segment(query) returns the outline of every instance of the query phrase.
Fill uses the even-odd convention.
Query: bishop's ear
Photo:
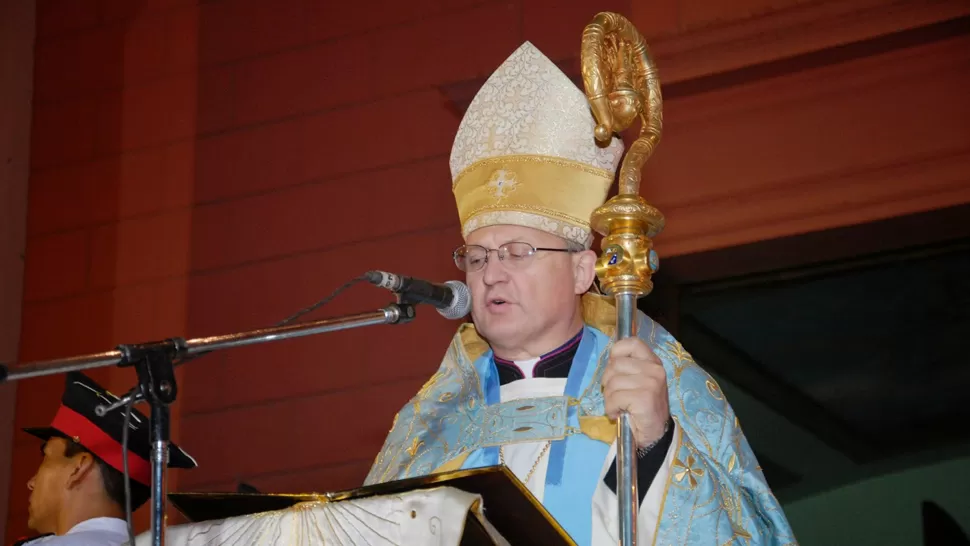
[[[598,258],[597,254],[591,250],[583,250],[572,254],[575,284],[574,288],[575,294],[581,295],[587,292],[595,279],[595,265]]]

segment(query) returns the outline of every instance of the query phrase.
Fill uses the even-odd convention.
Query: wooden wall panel
[[[0,3],[0,362],[9,363],[16,361],[20,348],[19,337],[23,298],[33,288],[23,282],[32,272],[26,271],[23,257],[26,241],[27,192],[29,175],[31,111],[28,107],[34,86],[30,75],[35,62],[32,46],[35,38],[36,1]],[[9,498],[22,495],[25,489],[22,477],[13,467],[17,458],[12,446],[15,428],[17,384],[0,384],[0,537],[6,536]],[[50,273],[45,279],[58,276]],[[70,276],[66,277],[67,284],[71,284]],[[62,289],[50,287],[54,291]]]
[[[80,2],[38,2],[29,188],[24,296],[19,359],[26,362],[107,350],[117,344],[185,334],[187,279],[190,251],[190,200],[194,178],[196,98],[196,6],[189,2],[99,0]],[[37,439],[15,432],[6,542],[26,534],[28,492],[24,486],[41,460]],[[46,425],[54,415],[63,389],[63,375],[22,381],[16,403],[15,427]],[[89,374],[117,394],[127,391],[136,381],[131,370],[100,369]],[[173,407],[173,437],[180,439],[179,404]],[[147,527],[147,508],[136,515],[138,528]],[[179,473],[172,473],[169,485],[177,489]]]
[[[678,255],[928,210],[970,201],[970,106],[963,98],[970,87],[970,39],[968,35],[790,75],[669,101],[665,105],[665,135],[646,171],[642,194],[668,216],[667,229],[657,240],[662,255]]]

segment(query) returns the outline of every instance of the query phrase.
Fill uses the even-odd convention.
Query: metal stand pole
[[[153,546],[163,546],[165,542],[165,523],[166,493],[167,489],[166,474],[168,459],[170,412],[168,405],[153,403],[151,415],[152,433],[152,451],[151,455],[152,471],[152,480],[151,533]]]

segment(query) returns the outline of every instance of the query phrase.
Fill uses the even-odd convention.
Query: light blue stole
[[[611,446],[578,433],[568,434],[563,438],[551,442],[542,504],[579,546],[590,544],[592,531],[592,497],[601,479],[600,473]],[[608,347],[610,339],[596,329],[586,326],[567,378],[564,396],[579,401],[596,376],[598,359]],[[500,404],[500,385],[493,352],[489,349],[473,363],[482,381],[482,388],[488,405]],[[472,451],[462,465],[463,469],[500,465],[499,446],[489,446]],[[580,429],[577,404],[567,404],[567,428],[577,433]]]

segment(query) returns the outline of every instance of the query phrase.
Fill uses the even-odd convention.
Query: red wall
[[[33,85],[32,76],[35,8],[32,0],[14,2],[0,2],[0,159],[0,265],[0,362],[8,363],[17,361],[19,340],[23,282],[27,192],[29,173],[31,111],[23,106],[30,103]],[[10,448],[13,439],[16,404],[16,383],[0,384],[0,514],[7,515],[11,475],[12,452]],[[0,517],[0,537],[6,533],[6,517]],[[16,491],[21,495],[24,489],[20,487]]]
[[[440,280],[458,277],[448,256],[459,239],[446,158],[460,118],[448,90],[482,81],[525,38],[566,66],[573,66],[583,25],[599,10],[628,13],[653,44],[665,83],[680,89],[668,102],[667,130],[643,193],[668,213],[669,242],[658,241],[665,256],[970,201],[964,165],[970,158],[969,109],[956,99],[968,88],[968,37],[881,51],[817,68],[793,64],[780,73],[711,84],[705,76],[944,19],[970,11],[962,2],[906,3],[887,13],[872,0],[853,15],[843,2],[752,1],[728,13],[722,1],[670,0],[661,3],[433,0],[369,2],[367,13],[323,0],[219,0],[202,3],[186,0],[49,0],[38,3],[34,112],[21,361],[105,350],[115,344],[178,335],[193,337],[267,326],[324,296],[353,276],[373,267]],[[436,367],[455,325],[422,308],[417,323],[338,333],[211,354],[180,369],[180,399],[174,409],[176,439],[196,456],[202,468],[171,475],[172,490],[232,489],[238,479],[272,491],[329,490],[359,485],[397,410]],[[20,434],[15,439],[8,537],[22,535],[26,518],[25,483],[38,461],[36,443]],[[16,426],[46,422],[51,416],[64,379],[56,377],[22,383],[16,409]],[[387,293],[357,286],[313,316],[369,311],[390,301]],[[117,392],[134,382],[127,370],[101,370],[93,374]],[[899,125],[923,146],[909,147],[870,137]],[[838,172],[852,189],[850,206],[830,215],[844,186],[831,181]],[[904,175],[920,157],[927,189],[922,190]],[[851,129],[838,139],[824,131],[840,122]],[[730,212],[744,194],[742,220]],[[920,108],[899,108],[914,97],[923,101]],[[849,145],[858,154],[838,156]],[[937,59],[929,69],[918,60]]]

